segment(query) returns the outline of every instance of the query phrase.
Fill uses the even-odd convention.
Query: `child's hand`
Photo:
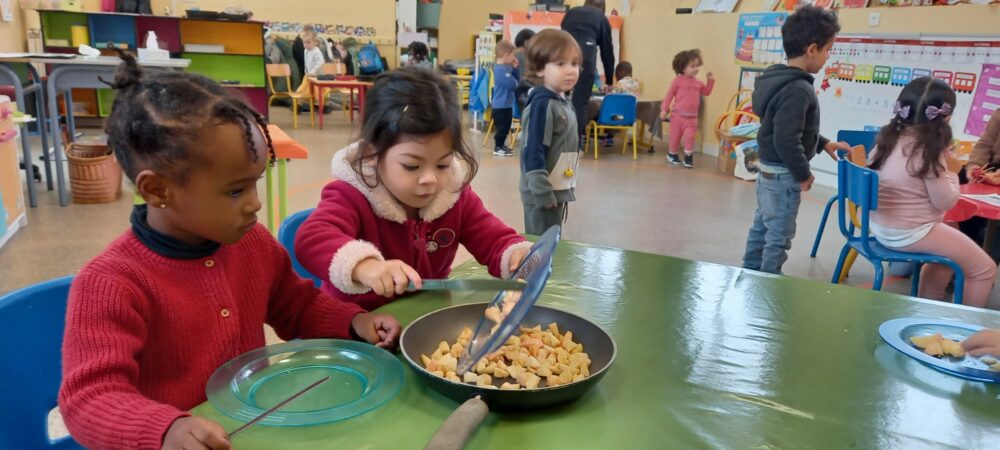
[[[810,175],[809,179],[803,182],[800,182],[800,187],[803,192],[806,192],[810,190],[815,178],[813,175]]]
[[[985,329],[978,332],[961,342],[962,347],[968,352],[976,356],[989,354],[995,356],[1000,356],[1000,330]]]
[[[222,426],[215,422],[197,417],[183,417],[174,421],[164,436],[162,450],[187,449],[198,449],[207,448],[213,450],[225,450],[232,449],[227,434]]]
[[[660,113],[660,119],[663,120],[667,120],[669,116],[670,113],[669,110],[662,110]]]
[[[839,142],[829,141],[824,148],[824,149],[829,156],[835,161],[840,159],[837,154],[837,150],[849,151],[851,150],[851,146],[845,142]]]
[[[514,273],[520,265],[523,260],[527,255],[530,251],[530,247],[519,247],[512,252],[509,261],[509,272]]]
[[[707,79],[710,80],[714,80],[715,78],[713,73],[712,72],[708,72],[706,76]]]
[[[984,174],[982,167],[972,164],[968,164],[965,168],[968,179],[972,182],[981,182]]]
[[[377,294],[388,298],[405,293],[411,280],[418,290],[422,287],[422,281],[420,275],[413,268],[399,260],[379,261],[375,259],[366,259],[356,266],[352,275],[353,279],[357,281]]]
[[[352,320],[352,328],[357,335],[369,343],[381,348],[392,349],[396,347],[401,330],[401,327],[397,319],[390,315],[384,314],[362,313],[356,315]]]
[[[1000,171],[994,171],[992,172],[984,172],[980,179],[981,182],[993,185],[1000,185]]]

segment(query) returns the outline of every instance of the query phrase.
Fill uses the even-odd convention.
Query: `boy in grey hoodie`
[[[548,29],[540,32],[532,38],[526,50],[527,68],[526,74],[539,81],[539,85],[530,91],[528,104],[522,115],[523,137],[520,141],[521,171],[519,190],[524,208],[525,232],[529,234],[541,235],[550,227],[561,224],[565,217],[567,203],[575,200],[576,170],[580,155],[576,115],[573,106],[564,94],[572,90],[579,77],[580,69],[580,50],[572,36],[562,30]]]
[[[756,79],[752,102],[753,110],[761,119],[761,127],[758,133],[760,175],[757,180],[756,193],[758,205],[746,245],[743,268],[779,274],[795,234],[796,220],[802,192],[810,189],[814,180],[809,162],[821,147],[836,160],[836,149],[850,149],[845,143],[834,143],[819,135],[819,107],[813,84],[813,75],[823,68],[840,27],[835,14],[819,8],[806,6],[789,16],[782,28],[784,50],[788,59],[788,65],[779,64],[770,67]]]

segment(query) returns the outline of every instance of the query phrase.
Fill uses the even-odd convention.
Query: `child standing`
[[[699,49],[693,49],[680,52],[674,58],[672,66],[677,76],[672,82],[661,105],[660,120],[670,120],[668,162],[674,165],[682,164],[678,154],[682,141],[685,154],[683,164],[685,168],[693,168],[693,155],[698,124],[698,116],[700,107],[701,97],[710,95],[714,86],[714,76],[710,71],[707,75],[707,85],[696,78],[703,63]]]
[[[626,94],[638,97],[640,90],[640,82],[632,77],[633,69],[631,64],[626,61],[622,61],[617,65],[615,72],[616,83],[613,87],[612,92],[616,94]]]
[[[144,74],[133,56],[120,51],[124,63],[111,86],[118,92],[105,130],[118,161],[148,206],[135,206],[131,218],[132,226],[78,273],[70,290],[62,355],[63,380],[59,395],[59,406],[72,437],[86,448],[230,448],[225,430],[215,422],[190,416],[187,411],[206,400],[205,386],[213,371],[234,357],[265,345],[263,324],[271,324],[282,339],[360,337],[379,346],[393,347],[401,328],[391,316],[367,314],[357,306],[332,299],[295,274],[286,251],[256,219],[261,205],[255,187],[274,154],[263,118],[245,103],[230,96],[228,89],[201,75],[173,71]]]
[[[420,289],[423,279],[448,277],[460,243],[495,276],[509,278],[532,245],[487,210],[470,185],[477,171],[476,157],[462,140],[462,117],[453,85],[430,71],[409,67],[379,75],[367,96],[360,141],[336,153],[332,161],[332,173],[336,180],[325,186],[319,205],[298,231],[295,244],[296,255],[303,266],[323,282],[322,289],[334,296],[372,310],[405,293],[410,282]]]
[[[780,273],[795,233],[796,220],[802,192],[810,189],[814,179],[810,169],[809,161],[821,147],[834,158],[837,149],[849,150],[847,144],[831,142],[819,135],[819,108],[813,85],[813,75],[823,68],[840,27],[835,14],[819,8],[805,5],[790,16],[782,27],[784,49],[788,58],[788,65],[777,64],[768,68],[756,80],[752,101],[753,111],[761,118],[761,127],[758,134],[760,174],[756,183],[757,207],[753,224],[749,232],[743,263],[744,268],[772,273]]]
[[[565,217],[568,202],[575,201],[576,170],[580,155],[579,146],[579,133],[573,105],[566,97],[567,92],[572,91],[580,75],[581,52],[574,38],[563,30],[546,29],[535,35],[531,40],[526,50],[527,68],[526,73],[540,84],[530,92],[528,105],[523,113],[523,135],[521,153],[521,171],[520,190],[524,211],[526,233],[540,235],[552,226],[561,224]]]
[[[515,91],[515,99],[517,107],[519,111],[524,111],[527,105],[528,95],[529,91],[534,87],[530,77],[521,75],[527,70],[527,66],[525,54],[525,48],[530,39],[534,36],[535,32],[530,29],[523,29],[516,35],[514,43],[516,48],[515,52],[515,56],[517,63],[515,67],[519,81]]]
[[[953,142],[953,134],[949,123],[957,95],[944,81],[926,77],[911,81],[900,93],[895,108],[895,115],[890,123],[881,129],[871,156],[870,168],[879,172],[879,208],[871,213],[871,231],[881,244],[900,251],[926,253],[948,257],[958,263],[965,276],[964,304],[976,307],[986,307],[997,266],[982,248],[956,228],[943,223],[944,214],[957,202],[960,195],[958,175],[947,170],[946,161]],[[953,274],[947,266],[927,263],[922,270],[919,289],[920,297],[941,300],[947,300],[946,289]]]
[[[518,83],[514,45],[510,41],[500,40],[496,47],[496,62],[493,69],[494,81],[494,88],[491,102],[493,119],[496,129],[495,136],[495,148],[493,154],[499,156],[512,156],[514,151],[506,146],[506,142],[511,126],[513,118],[513,109],[515,102],[515,89]]]

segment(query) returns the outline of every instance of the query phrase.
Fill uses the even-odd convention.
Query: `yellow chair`
[[[272,94],[268,99],[268,106],[270,107],[273,101],[280,98],[288,98],[292,100],[293,116],[293,128],[297,129],[298,121],[299,104],[300,100],[305,100],[309,106],[310,118],[310,126],[314,126],[315,122],[314,110],[311,95],[307,92],[299,92],[291,91],[291,70],[289,64],[266,64],[266,70],[268,86]],[[284,78],[288,91],[279,92],[275,89],[273,79],[275,78]],[[307,79],[302,82],[307,83]]]
[[[585,145],[589,146],[593,140],[594,159],[597,160],[599,156],[599,135],[606,131],[615,130],[632,130],[633,136],[638,135],[636,115],[637,100],[635,96],[624,94],[612,94],[604,97],[597,120],[589,122],[586,131],[587,141]],[[633,153],[633,160],[637,160],[637,139],[632,138],[631,141]],[[622,138],[622,154],[626,154],[629,139]]]

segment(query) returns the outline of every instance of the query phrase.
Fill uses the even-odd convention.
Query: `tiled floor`
[[[571,205],[564,239],[738,266],[755,205],[753,184],[715,173],[715,158],[698,154],[694,171],[667,165],[662,144],[654,154],[640,153],[638,162],[617,152],[620,147],[606,148],[597,162],[590,155],[581,162],[578,201]],[[54,277],[72,274],[127,227],[131,200],[127,195],[114,204],[59,207],[54,193],[42,191],[39,207],[29,210],[29,225],[0,250],[0,293]],[[289,212],[315,206],[323,185],[329,181],[329,162],[333,153],[350,142],[359,130],[338,113],[328,114],[324,131],[305,127],[292,131],[288,109],[273,109],[272,120],[310,149],[310,159],[289,163]],[[829,281],[842,241],[832,219],[816,260],[807,256],[825,201],[833,194],[830,189],[818,188],[805,194],[798,221],[799,232],[784,270],[790,276]],[[518,158],[497,158],[482,147],[483,135],[469,132],[468,141],[481,155],[482,167],[473,185],[490,209],[515,228],[523,230],[522,210],[517,192]],[[872,267],[860,260],[851,274],[850,284],[870,287]],[[907,281],[891,280],[887,290],[906,293]]]

